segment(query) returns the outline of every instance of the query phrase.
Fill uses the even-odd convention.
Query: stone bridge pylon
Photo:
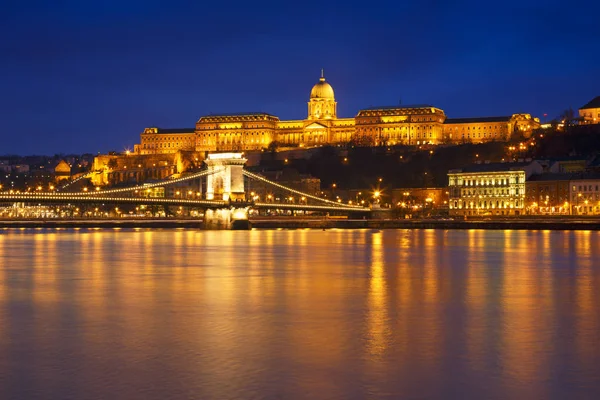
[[[221,200],[230,201],[245,200],[243,168],[247,160],[244,158],[242,153],[216,153],[209,154],[205,162],[208,168],[208,172],[206,190],[206,200]]]
[[[206,192],[206,200],[245,201],[245,194],[243,168],[247,160],[244,158],[242,153],[210,153],[205,161],[208,169]],[[244,206],[242,207],[230,207],[219,209],[207,209],[204,216],[204,227],[210,229],[248,229],[250,225],[248,221],[248,208]]]

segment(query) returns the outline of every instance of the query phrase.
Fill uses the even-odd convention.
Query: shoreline
[[[376,219],[366,220],[310,219],[249,219],[253,229],[447,229],[528,230],[600,230],[600,218],[578,219],[535,219],[447,220],[380,220]],[[96,229],[121,228],[130,229],[134,228],[147,229],[204,229],[202,220],[196,219],[150,219],[146,220],[124,219],[90,220],[0,220],[0,229]]]

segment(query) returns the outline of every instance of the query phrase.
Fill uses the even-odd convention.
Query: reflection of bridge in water
[[[0,203],[26,203],[64,205],[104,204],[113,205],[175,206],[205,209],[204,222],[207,228],[228,228],[247,225],[249,209],[264,210],[276,210],[333,213],[352,215],[363,215],[370,213],[371,209],[355,205],[346,205],[278,184],[259,175],[243,169],[246,160],[241,153],[216,153],[209,155],[206,161],[206,169],[183,177],[127,187],[93,191],[37,193],[0,193]],[[191,199],[171,197],[149,197],[143,195],[153,188],[169,186],[206,178],[204,199]],[[258,201],[259,199],[246,197],[245,180],[258,182],[280,192],[284,192],[297,196],[299,202],[282,203],[274,201]]]

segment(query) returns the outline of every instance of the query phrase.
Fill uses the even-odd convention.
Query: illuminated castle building
[[[354,118],[338,118],[334,91],[321,72],[321,78],[313,87],[310,93],[307,118],[302,120],[282,120],[271,114],[259,112],[208,115],[200,117],[194,128],[176,129],[147,128],[142,132],[140,144],[135,145],[134,153],[144,155],[176,153],[179,149],[199,152],[260,150],[268,147],[272,143],[286,147],[309,147],[327,144],[341,144],[352,143],[367,146],[403,144],[407,145],[464,143],[468,142],[507,141],[516,131],[527,137],[540,125],[538,118],[532,118],[530,114],[517,114],[501,117],[448,119],[442,109],[428,105],[374,107],[360,110]]]

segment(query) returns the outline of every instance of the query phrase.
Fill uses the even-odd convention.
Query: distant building
[[[28,164],[17,164],[10,166],[12,167],[12,171],[16,173],[26,173],[30,171],[30,168]]]
[[[69,180],[71,176],[71,167],[65,160],[61,160],[54,169],[55,179],[57,183],[62,181],[65,180]]]
[[[564,173],[543,173],[530,176],[526,183],[526,209],[528,214],[561,215],[567,215],[571,213],[570,194],[570,182],[574,174]]]
[[[597,96],[589,102],[583,106],[579,108],[579,116],[583,124],[600,124],[600,96]]]
[[[448,188],[444,187],[445,188],[397,188],[391,190],[391,201],[394,206],[404,208],[412,207],[416,205],[421,206],[426,206],[438,208],[443,208],[447,207],[449,193]]]
[[[555,215],[559,214],[570,215],[600,215],[600,173],[578,172],[576,173],[545,173],[531,176],[526,182],[526,209],[528,214]]]
[[[150,154],[171,154],[175,153],[179,150],[194,150],[196,146],[195,128],[169,129],[165,129],[154,127],[144,129],[140,137],[140,144],[134,145],[134,153],[143,155]]]
[[[272,143],[287,147],[308,147],[330,144],[353,143],[364,146],[387,145],[412,145],[473,142],[508,141],[516,131],[527,137],[540,126],[540,121],[529,114],[516,114],[498,117],[448,119],[442,109],[428,104],[373,107],[362,109],[352,118],[339,118],[337,114],[337,104],[332,86],[327,82],[322,74],[319,80],[311,89],[306,119],[282,120],[272,114],[261,112],[211,114],[200,117],[194,128],[168,129],[154,127],[146,128],[140,136],[140,143],[134,146],[134,153],[140,155],[173,154],[179,150],[200,152],[261,150],[269,147]]]
[[[488,163],[476,164],[460,169],[450,170],[448,174],[449,180],[449,211],[451,215],[522,215],[525,209],[525,187],[526,179],[534,174],[540,174],[544,171],[542,165],[534,160],[529,162],[505,163]]]
[[[119,155],[100,155],[95,157],[92,169],[93,173],[91,176],[92,183],[97,186],[112,185],[120,184],[125,182],[134,183],[144,182],[150,180],[161,180],[182,171],[178,171],[177,154],[159,154],[151,156]]]
[[[552,168],[553,172],[564,173],[569,173],[584,172],[588,166],[589,162],[588,157],[576,156],[569,156],[565,157],[554,158],[547,160],[552,164]]]
[[[587,174],[576,177],[570,181],[570,198],[571,214],[578,215],[600,215],[600,175],[596,174]]]

